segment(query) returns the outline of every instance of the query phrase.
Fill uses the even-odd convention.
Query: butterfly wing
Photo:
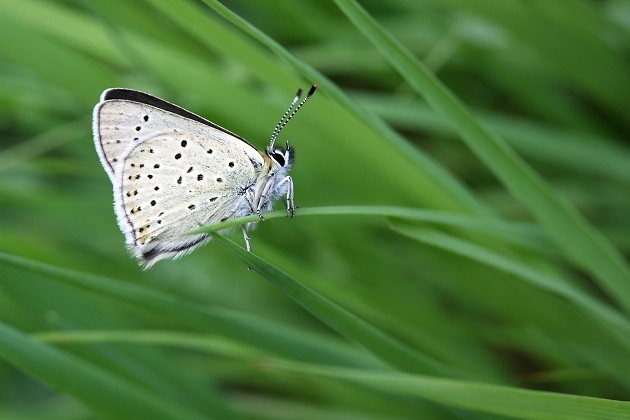
[[[251,144],[241,137],[197,115],[178,106],[146,93],[130,89],[114,88],[105,90],[101,96],[100,101],[94,108],[93,117],[93,130],[95,146],[104,168],[112,180],[118,161],[124,152],[135,142],[140,141],[155,132],[162,132],[183,125],[188,128],[190,121],[194,121],[202,125],[212,128],[211,132],[225,134],[225,138],[241,141],[235,144],[244,150],[260,163],[262,159]],[[156,110],[161,110],[156,117],[152,119],[151,114]]]
[[[237,217],[252,213],[245,191],[256,182],[262,171],[264,160],[258,151],[239,137],[185,110],[141,92],[116,89],[105,92],[95,111],[94,129],[96,146],[103,165],[113,183],[115,208],[119,225],[125,235],[127,246],[146,267],[161,259],[181,256],[207,241],[207,234],[185,235],[188,231],[202,224],[217,222],[225,218]],[[107,95],[111,91],[120,91],[143,95],[141,103],[129,95]]]

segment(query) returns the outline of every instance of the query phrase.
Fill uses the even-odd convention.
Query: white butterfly
[[[210,240],[209,234],[187,235],[187,232],[203,224],[209,224],[253,214],[264,220],[262,213],[271,210],[273,203],[280,198],[286,198],[288,216],[292,217],[294,210],[293,179],[288,175],[294,159],[294,149],[287,143],[285,148],[273,146],[280,131],[314,93],[317,85],[313,85],[304,99],[296,106],[302,93],[301,88],[273,131],[270,143],[264,152],[260,152],[242,138],[217,125],[182,108],[140,91],[118,88],[105,90],[93,111],[93,129],[95,145],[102,164],[113,185],[115,213],[128,248],[144,268],[149,268],[159,260],[183,256]],[[251,250],[247,233],[248,225],[242,227],[247,249]]]

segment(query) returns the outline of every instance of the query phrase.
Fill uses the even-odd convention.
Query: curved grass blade
[[[199,352],[233,361],[241,362],[239,366],[247,373],[264,371],[266,362],[277,358],[268,353],[219,336],[214,335],[164,330],[100,330],[96,331],[86,330],[71,330],[36,333],[31,335],[35,339],[60,345],[70,344],[117,343],[130,343],[174,347]],[[381,412],[396,413],[398,409],[402,412],[425,414],[427,409],[433,414],[433,404],[420,405],[413,399],[401,400],[399,396],[375,390],[366,389],[360,391],[360,398],[368,398],[373,402],[378,401]],[[273,404],[265,408],[263,418],[328,418],[334,413],[333,418],[367,419],[372,417],[365,414],[348,416],[340,415],[332,406],[330,412],[323,411],[319,416],[303,416],[301,410],[290,410],[291,414],[278,415],[278,404],[294,406],[296,401],[289,402],[283,397],[272,397]],[[256,410],[262,408],[255,405],[252,407],[248,402],[243,403],[243,398],[262,398],[257,393],[230,399],[235,401],[234,408],[248,418],[260,418],[261,413]],[[331,388],[330,379],[323,378],[312,378],[311,386]],[[338,395],[337,401],[344,401],[343,397]],[[374,420],[384,418],[375,414]],[[285,372],[280,372],[281,377],[286,377]],[[435,418],[436,414],[428,417]]]
[[[197,413],[154,394],[110,373],[95,365],[35,340],[0,322],[0,357],[19,369],[49,385],[81,401],[98,413],[114,418],[149,418],[162,419],[202,418],[213,413]]]
[[[389,206],[330,206],[326,207],[297,208],[294,217],[311,216],[342,216],[370,216],[402,219],[417,222],[429,223],[463,229],[481,233],[498,238],[506,242],[548,254],[557,254],[558,250],[549,242],[543,232],[534,226],[526,223],[505,222],[495,219],[464,215],[448,212]],[[251,222],[256,222],[260,220],[256,214],[227,220],[216,224],[202,226],[190,232],[191,234],[204,232],[209,233],[232,228]],[[280,210],[263,214],[266,220],[271,220],[279,218],[286,218],[286,211]]]
[[[415,163],[422,172],[418,174],[426,179],[422,181],[428,194],[439,197],[441,201],[452,208],[461,209],[469,213],[487,215],[490,211],[466,189],[467,188],[441,166],[429,158],[384,122],[375,114],[369,111],[350,99],[338,86],[314,68],[298,59],[280,44],[230,10],[226,6],[215,0],[203,0],[203,2],[236,27],[256,40],[287,62],[308,79],[318,84],[319,90],[324,92],[384,139],[396,150],[408,159]],[[199,14],[189,13],[190,19],[199,19]],[[163,3],[156,0],[150,0],[157,6]],[[205,32],[199,41],[206,42]],[[189,21],[185,21],[185,27],[190,26]]]
[[[391,393],[415,396],[452,407],[461,408],[481,413],[498,415],[513,418],[536,419],[627,419],[630,408],[630,402],[539,391],[526,390],[504,386],[492,385],[475,382],[433,378],[432,377],[394,372],[370,372],[354,369],[324,367],[270,360],[267,365],[271,368],[282,369],[302,375],[319,376],[342,380]]]
[[[584,173],[624,184],[630,184],[630,150],[619,145],[620,141],[613,138],[581,132],[576,129],[553,126],[496,113],[471,109],[482,124],[500,136],[519,153],[532,160],[551,164],[558,168]],[[393,99],[384,95],[369,95],[359,93],[351,96],[356,100],[388,122],[398,127],[411,130],[428,131],[447,138],[457,135],[456,128],[441,116],[438,115],[420,100],[410,102],[405,98]]]
[[[461,101],[451,92],[420,62],[401,44],[387,32],[359,5],[353,0],[334,0],[338,6],[354,24],[398,71],[418,94],[422,95],[432,107],[452,123],[469,146],[506,186],[516,198],[525,203],[556,243],[575,264],[591,274],[608,293],[626,312],[630,312],[630,270],[623,257],[605,237],[588,223],[576,209],[556,195],[545,181],[502,140],[479,123]]]
[[[65,330],[63,331],[49,331],[31,334],[34,339],[49,343],[54,343],[59,345],[85,343],[131,343],[157,345],[162,345],[206,352],[232,358],[252,360],[256,358],[269,357],[269,353],[257,349],[220,336],[207,334],[162,330]]]
[[[77,120],[72,121],[41,134],[0,151],[0,172],[6,171],[22,164],[34,158],[44,154],[50,151],[76,139],[81,138],[84,134],[85,127],[88,123],[87,118],[83,117]]]
[[[299,304],[311,313],[347,339],[361,345],[384,361],[397,368],[405,371],[430,373],[451,376],[463,376],[453,372],[441,363],[427,355],[422,354],[397,341],[343,308],[300,283],[284,272],[217,233],[211,234],[217,242],[263,277],[279,288]]]
[[[0,263],[6,264],[51,278],[66,284],[140,307],[195,330],[213,332],[285,357],[315,362],[356,366],[380,366],[360,352],[322,335],[309,334],[302,331],[262,320],[256,317],[239,312],[216,308],[208,308],[147,288],[107,278],[74,271],[0,252]]]
[[[588,294],[559,278],[554,278],[550,273],[543,273],[525,264],[467,241],[444,233],[421,228],[393,224],[393,230],[407,237],[457,254],[510,274],[535,286],[548,291],[564,298],[583,308],[589,314],[599,320],[619,337],[630,337],[630,323],[622,314],[593,298]],[[623,343],[630,349],[630,341],[624,338]]]

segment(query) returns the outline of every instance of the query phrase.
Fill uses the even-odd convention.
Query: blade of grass
[[[535,391],[473,382],[434,378],[426,376],[391,372],[368,372],[355,369],[333,368],[270,360],[267,365],[271,369],[279,369],[307,376],[323,376],[329,378],[338,379],[392,393],[411,395],[449,406],[463,408],[477,412],[517,418],[538,419],[626,419],[630,410],[630,402],[539,391]]]
[[[389,206],[327,206],[327,207],[296,208],[295,217],[310,216],[342,215],[353,216],[370,216],[405,219],[410,221],[430,223],[447,226],[455,227],[482,233],[499,238],[507,242],[550,254],[557,253],[541,231],[534,226],[524,223],[505,222],[498,220],[446,212],[409,208]],[[191,234],[204,232],[209,233],[232,228],[251,222],[261,221],[257,215],[252,215],[227,220],[219,223],[200,227],[190,232]],[[271,220],[279,218],[286,218],[286,211],[280,210],[263,214],[266,220]]]
[[[66,344],[89,343],[133,343],[170,346],[216,354],[226,357],[250,360],[267,356],[270,354],[220,336],[206,334],[161,330],[72,330],[70,331],[50,331],[30,334],[32,338],[44,342],[62,345]]]
[[[196,413],[136,386],[90,363],[35,340],[0,322],[0,357],[21,370],[49,385],[83,402],[97,413],[116,418],[152,418],[157,419],[206,418],[199,413]]]
[[[238,341],[273,352],[287,358],[306,359],[319,363],[323,362],[346,365],[374,366],[371,359],[345,345],[320,335],[310,334],[284,326],[280,326],[243,313],[216,308],[208,308],[143,287],[107,278],[74,271],[0,252],[0,262],[5,264],[60,281],[67,284],[140,307],[196,330],[219,333]]]
[[[267,280],[279,288],[299,304],[327,325],[349,340],[359,344],[391,365],[399,369],[414,372],[421,372],[452,376],[463,376],[453,372],[441,363],[429,356],[414,350],[402,343],[397,341],[380,330],[302,284],[284,272],[229,240],[216,233],[212,233],[213,238],[230,252]]]
[[[84,135],[85,129],[89,124],[87,118],[80,118],[29,139],[16,144],[9,148],[0,151],[0,172],[8,170],[20,165],[25,162],[76,139],[80,138]]]
[[[568,203],[554,193],[545,181],[498,137],[479,124],[466,107],[420,62],[402,45],[381,27],[372,17],[353,0],[334,0],[338,6],[355,25],[375,46],[417,92],[439,113],[452,122],[469,146],[506,186],[514,196],[526,204],[553,239],[576,265],[593,275],[595,279],[626,312],[630,312],[630,271],[621,254]]]
[[[353,101],[334,83],[314,68],[299,60],[280,44],[231,11],[217,0],[202,0],[218,14],[286,61],[308,79],[318,84],[319,88],[349,112],[377,133],[401,154],[415,163],[422,172],[417,174],[427,178],[424,183],[427,189],[426,194],[441,198],[442,202],[449,203],[454,208],[458,208],[474,214],[489,214],[489,210],[472,195],[463,185],[442,167],[422,153],[419,149],[412,146],[399,134],[385,123],[375,114],[362,107]],[[190,18],[198,19],[198,14],[191,14]],[[150,0],[157,5],[164,3],[156,0]],[[205,32],[200,40],[204,43]],[[185,26],[190,26],[187,20]]]
[[[551,126],[495,113],[474,110],[474,114],[483,124],[503,138],[520,153],[535,160],[549,163],[559,168],[567,168],[577,172],[590,174],[626,184],[630,182],[630,151],[620,145],[614,139],[602,136],[591,135],[572,129]],[[406,129],[428,131],[448,138],[456,134],[456,127],[437,114],[419,100],[411,102],[406,98],[392,99],[383,95],[368,95],[359,93],[351,96],[390,123]]]
[[[56,86],[70,94],[84,106],[93,103],[93,92],[99,92],[102,88],[100,80],[117,80],[114,72],[91,58],[52,40],[4,14],[0,12],[0,37],[7,42],[0,43],[0,54],[5,62],[9,62],[34,74],[43,81],[50,85]],[[73,77],[67,76],[73,73]],[[23,47],[28,44],[28,48]]]
[[[599,320],[618,338],[630,336],[630,323],[622,314],[593,298],[589,295],[576,287],[549,273],[544,273],[511,258],[489,250],[465,240],[437,231],[394,223],[392,227],[394,231],[412,239],[449,251],[505,272],[538,287],[563,297],[581,307],[592,316]],[[623,338],[622,342],[630,349],[630,342]]]
[[[86,19],[85,15],[59,2],[31,1],[27,3],[16,0],[7,0],[2,2],[2,10],[4,14],[31,27],[33,31],[46,33],[48,38],[57,39],[77,50],[82,50],[91,55],[99,56],[104,62],[111,63],[121,66],[127,63],[126,59],[111,42],[106,33],[97,29],[91,19]],[[77,36],[77,34],[90,34],[90,36]]]

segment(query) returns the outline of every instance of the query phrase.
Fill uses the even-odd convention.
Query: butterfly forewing
[[[109,89],[104,92],[99,103],[94,109],[94,125],[93,129],[97,149],[103,165],[112,180],[114,173],[123,153],[135,143],[151,137],[156,133],[162,133],[186,129],[195,131],[200,134],[207,134],[216,139],[224,141],[240,149],[258,163],[262,163],[262,158],[253,146],[240,137],[219,126],[181,108],[145,93],[127,89]],[[146,102],[140,102],[128,98],[142,99]],[[163,106],[168,109],[163,109],[155,105]]]

